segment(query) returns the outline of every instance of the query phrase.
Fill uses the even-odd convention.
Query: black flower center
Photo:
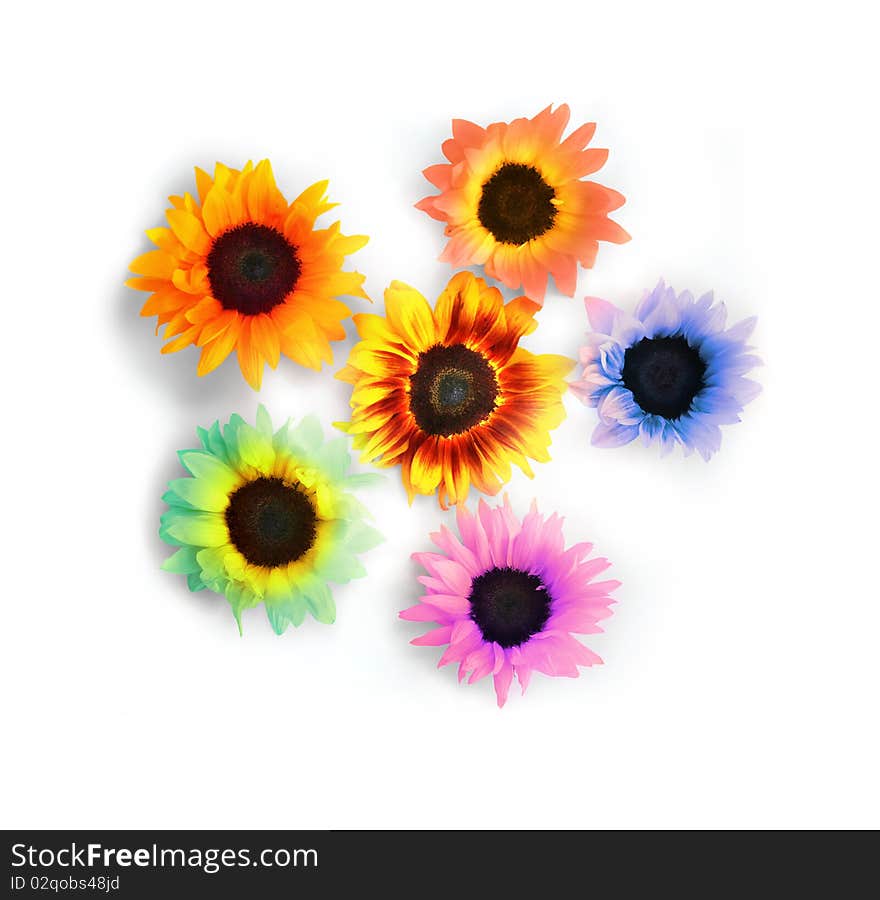
[[[301,266],[296,249],[281,232],[268,226],[255,223],[245,223],[223,233],[215,240],[207,258],[208,274],[213,296],[226,308],[249,316],[268,312],[284,300],[294,287],[300,275]]]
[[[492,367],[482,355],[460,344],[449,346],[437,345],[419,355],[417,371],[410,377],[410,408],[420,429],[428,434],[448,436],[464,432],[486,419],[495,408],[498,386]]]
[[[683,336],[676,337],[646,338],[626,350],[622,375],[623,383],[632,393],[635,400],[644,412],[670,419],[677,419],[689,410],[693,399],[703,387],[706,365],[697,349],[691,346]]]
[[[470,616],[477,625],[486,641],[493,641],[506,648],[519,645],[543,628],[550,614],[551,599],[539,577],[511,568],[495,568],[473,579],[469,599],[471,606]]]
[[[504,163],[483,186],[478,208],[478,220],[499,242],[520,245],[543,234],[553,226],[557,211],[552,201],[555,197],[555,192],[534,167],[518,163]]]
[[[299,559],[313,546],[316,535],[317,515],[309,498],[299,489],[278,478],[261,477],[244,485],[234,492],[226,511],[226,521],[232,543],[253,566],[277,567]]]

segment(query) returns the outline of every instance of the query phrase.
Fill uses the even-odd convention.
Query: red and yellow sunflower
[[[533,354],[518,346],[521,337],[535,330],[538,304],[522,296],[505,304],[500,291],[466,271],[454,276],[432,309],[419,291],[396,281],[385,292],[386,315],[360,314],[353,316],[362,340],[353,347],[347,364],[336,377],[353,384],[351,421],[337,425],[352,436],[354,448],[361,451],[361,459],[385,467],[399,465],[411,503],[416,494],[437,494],[442,507],[464,501],[471,487],[494,496],[511,476],[511,462],[533,478],[528,459],[548,461],[549,432],[566,417],[561,398],[566,388],[565,377],[575,362],[563,356]]]
[[[607,215],[625,202],[621,194],[594,182],[579,180],[603,167],[609,151],[586,147],[595,132],[595,123],[583,124],[562,141],[570,113],[567,104],[554,110],[549,106],[532,119],[520,118],[508,123],[494,123],[485,128],[461,119],[453,120],[453,137],[443,143],[442,150],[449,162],[428,167],[423,175],[442,192],[422,199],[416,206],[447,225],[445,232],[450,239],[440,258],[456,267],[483,265],[487,274],[515,290],[521,287],[530,298],[543,303],[550,273],[562,293],[572,297],[576,289],[577,263],[588,268],[594,264],[600,240],[618,243],[629,241],[629,235]]]
[[[196,167],[197,200],[190,194],[169,198],[173,208],[167,210],[168,227],[153,228],[146,233],[158,248],[136,258],[129,268],[138,276],[127,281],[131,287],[152,292],[141,311],[142,316],[156,316],[169,341],[161,352],[174,352],[192,344],[201,348],[198,376],[214,370],[235,349],[243,376],[254,389],[260,388],[264,363],[277,367],[281,352],[307,368],[320,369],[322,362],[333,362],[330,342],[346,337],[341,322],[352,314],[348,307],[334,297],[344,294],[368,299],[362,288],[363,274],[341,271],[346,256],[364,246],[368,237],[341,235],[338,221],[325,229],[315,229],[315,219],[334,206],[326,197],[327,181],[315,183],[289,204],[278,189],[268,159],[254,167],[250,162],[240,171],[217,163],[213,177]]]

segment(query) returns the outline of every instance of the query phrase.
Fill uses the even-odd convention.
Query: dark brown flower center
[[[481,354],[461,344],[447,346],[437,345],[419,355],[417,371],[410,377],[410,408],[419,427],[427,434],[449,436],[464,432],[486,419],[495,408],[498,386],[493,368]]]
[[[506,648],[519,645],[542,630],[550,614],[551,599],[539,577],[519,570],[505,567],[492,569],[473,579],[469,599],[471,606],[470,617],[477,625],[486,641],[493,641]]]
[[[317,515],[310,499],[297,487],[292,486],[278,478],[261,477],[244,485],[234,492],[226,511],[226,521],[232,543],[251,565],[270,567],[281,566],[299,559],[313,546],[316,537]]]
[[[483,186],[478,208],[478,220],[499,242],[520,245],[543,234],[553,226],[557,210],[552,201],[555,197],[555,191],[534,167],[518,163],[504,163]]]
[[[631,391],[636,402],[644,412],[672,420],[679,418],[688,411],[694,398],[703,387],[706,366],[697,349],[691,346],[683,336],[646,338],[626,350],[622,375],[623,384]]]
[[[301,272],[301,265],[296,249],[281,232],[268,226],[255,223],[245,223],[223,233],[214,242],[207,259],[208,275],[213,296],[227,309],[237,311],[245,315],[255,315],[268,312],[283,301],[296,284]]]

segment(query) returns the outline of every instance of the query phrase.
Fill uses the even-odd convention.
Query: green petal
[[[339,437],[331,440],[324,444],[318,455],[319,461],[327,476],[334,480],[339,480],[344,478],[351,464],[351,458],[348,447],[348,440],[344,437]]]
[[[299,424],[288,429],[288,437],[289,443],[309,454],[313,454],[320,448],[323,441],[323,433],[320,425],[316,417],[311,415],[303,418]]]
[[[295,593],[296,589],[289,581],[285,572],[278,569],[274,569],[269,572],[265,593],[265,597],[267,601],[283,602],[287,600]]]
[[[195,592],[206,589],[206,585],[202,581],[200,575],[197,573],[187,575],[187,584],[190,591]]]
[[[288,418],[284,425],[276,431],[273,437],[273,446],[276,450],[276,451],[289,449],[288,432],[292,425],[292,419]]]
[[[382,474],[374,473],[364,473],[358,474],[350,475],[343,479],[342,486],[346,489],[355,489],[365,487],[372,487],[380,484],[386,480]]]
[[[162,499],[168,506],[181,508],[184,509],[193,509],[192,505],[172,490],[168,490],[162,495]]]
[[[162,563],[161,568],[166,571],[179,574],[189,574],[199,572],[200,566],[196,558],[197,548],[189,547],[182,547],[169,557]]]
[[[187,541],[180,539],[173,534],[171,530],[175,524],[186,519],[195,514],[195,512],[187,507],[177,506],[172,506],[162,514],[160,518],[159,536],[167,543],[179,546],[189,543]]]
[[[233,414],[228,422],[222,429],[223,438],[227,448],[227,453],[230,464],[235,468],[239,467],[241,461],[238,449],[238,431],[245,423],[241,416],[237,414]]]
[[[217,486],[216,482],[205,478],[181,478],[170,482],[169,487],[178,497],[195,509],[213,512],[223,512],[229,504],[229,491]]]
[[[219,422],[215,421],[208,430],[197,428],[197,432],[203,447],[206,451],[214,455],[228,465],[229,461],[227,454],[227,449],[220,430]]]
[[[273,428],[271,418],[263,404],[259,404],[256,415],[256,428],[263,434],[270,439],[273,437]]]
[[[179,547],[186,543],[181,541],[180,541],[170,535],[168,531],[168,527],[165,523],[161,523],[158,532],[159,536],[162,541],[170,545]]]
[[[328,585],[324,582],[317,580],[313,580],[304,591],[308,607],[315,619],[326,624],[332,624],[336,618],[336,609],[334,600]]]
[[[215,456],[204,451],[186,450],[178,453],[181,462],[188,472],[196,478],[208,481],[228,493],[239,481],[239,477],[235,471]]]
[[[178,518],[172,522],[168,523],[167,530],[170,535],[181,542],[201,547],[216,547],[228,542],[228,532],[223,517],[215,513],[193,513],[188,516]]]
[[[243,610],[259,605],[260,601],[248,588],[236,582],[230,582],[226,585],[225,592],[225,596],[231,607],[239,629],[239,633],[242,634],[241,614]]]
[[[374,548],[384,541],[384,536],[374,528],[361,521],[352,521],[347,523],[340,538],[348,552],[356,554],[365,552]]]
[[[206,580],[215,580],[219,578],[227,578],[228,572],[225,562],[225,558],[228,553],[228,549],[225,545],[220,547],[211,547],[200,549],[196,548],[196,558]]]
[[[270,438],[251,426],[243,424],[238,433],[238,451],[242,462],[260,470],[269,470],[275,463],[275,452]]]
[[[344,584],[355,578],[366,576],[366,571],[361,562],[355,557],[344,552],[336,553],[332,554],[318,564],[317,568],[320,575],[328,580],[338,584]]]
[[[281,635],[289,623],[296,627],[300,626],[305,618],[307,607],[304,598],[297,593],[284,600],[271,601],[267,599],[265,604],[267,616],[275,633]]]
[[[336,501],[337,514],[338,518],[348,520],[358,520],[371,517],[370,511],[352,494],[342,492],[337,496]]]

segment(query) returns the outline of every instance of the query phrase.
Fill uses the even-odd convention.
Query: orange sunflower
[[[332,362],[331,342],[346,337],[341,322],[352,314],[347,305],[333,298],[345,294],[369,299],[362,289],[363,274],[340,271],[346,256],[361,248],[369,238],[340,234],[338,221],[326,229],[315,229],[316,218],[337,204],[326,202],[327,181],[315,183],[289,205],[277,187],[268,159],[254,167],[250,161],[241,171],[217,163],[213,177],[196,167],[197,196],[169,197],[172,207],[167,212],[168,226],[146,232],[158,248],[136,258],[129,268],[138,276],[125,282],[133,288],[152,292],[141,311],[141,316],[156,316],[170,342],[161,348],[164,354],[194,344],[201,349],[198,376],[211,372],[235,349],[243,376],[254,389],[260,388],[264,362],[275,368],[282,353],[309,368],[320,369],[323,362]]]
[[[415,495],[438,493],[441,507],[465,501],[471,484],[482,492],[495,495],[511,476],[511,462],[533,478],[528,459],[548,461],[549,432],[566,417],[561,397],[566,388],[565,377],[575,361],[558,355],[536,355],[518,346],[521,337],[535,330],[538,304],[522,296],[505,304],[500,291],[466,271],[454,275],[432,310],[419,291],[396,281],[385,292],[386,317],[361,313],[353,317],[362,340],[353,347],[347,364],[336,377],[353,384],[351,422],[336,424],[353,437],[354,448],[361,451],[361,459],[385,467],[399,465],[411,503]]]
[[[609,155],[607,149],[585,149],[596,129],[595,123],[583,124],[563,141],[562,137],[571,113],[564,103],[554,111],[549,106],[532,119],[521,118],[508,123],[494,123],[485,128],[461,119],[453,120],[453,138],[445,141],[441,149],[450,163],[430,166],[423,175],[442,192],[422,199],[416,206],[447,225],[445,232],[450,239],[440,258],[455,267],[483,265],[487,274],[515,290],[522,286],[528,296],[543,303],[549,273],[562,293],[572,297],[576,289],[577,263],[592,268],[600,240],[623,244],[631,237],[606,215],[625,203],[622,194],[582,178],[601,169]]]

